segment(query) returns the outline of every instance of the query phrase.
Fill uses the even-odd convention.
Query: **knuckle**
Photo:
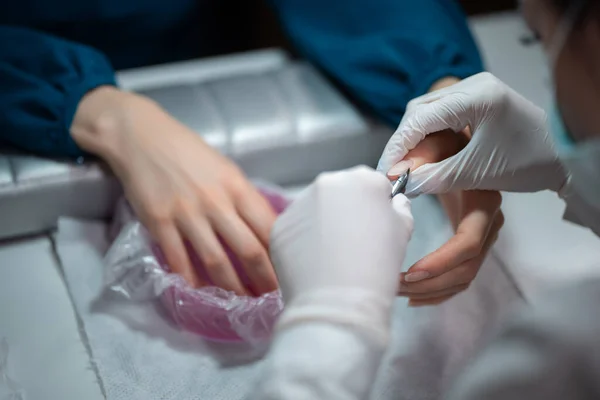
[[[493,74],[489,72],[486,71],[479,74],[478,76],[481,81],[481,83],[485,85],[485,87],[490,89],[495,88],[500,86],[504,86],[504,83]]]
[[[182,215],[186,216],[193,215],[198,208],[198,203],[193,196],[179,196],[174,200],[173,204],[173,208],[174,212],[178,215]]]
[[[499,204],[498,203],[498,208],[500,208],[503,202],[503,197],[501,192],[497,192],[498,196],[498,200]]]
[[[222,270],[228,267],[230,263],[228,258],[223,254],[213,254],[204,256],[202,260],[205,270],[213,272]]]
[[[325,187],[331,184],[335,180],[338,175],[344,173],[342,172],[321,172],[317,177],[314,184],[315,187],[320,188]]]
[[[369,176],[373,173],[372,169],[364,165],[361,165],[354,167],[348,171],[350,172],[357,175],[358,176],[365,177]]]
[[[143,222],[149,226],[150,230],[159,229],[171,223],[171,214],[166,207],[162,207],[158,205],[153,204],[145,208],[142,213],[143,218],[141,219],[147,220]]]
[[[463,271],[461,271],[461,275],[462,279],[461,280],[463,284],[469,284],[476,278],[478,271],[478,266],[476,265],[470,265],[464,267]]]
[[[219,192],[215,191],[210,193],[206,193],[201,199],[197,208],[206,212],[210,212],[212,214],[220,214],[228,212],[230,208],[231,203],[226,196]]]
[[[485,90],[489,93],[501,103],[499,104],[504,104],[507,99],[509,93],[505,84],[500,80],[494,76],[490,74],[490,78],[486,80],[485,86]]]
[[[254,245],[249,247],[243,250],[240,256],[242,260],[245,264],[252,265],[260,265],[266,261],[267,257],[265,250],[259,245]]]
[[[407,103],[407,107],[406,108],[407,112],[408,112],[414,109],[419,103],[419,98],[413,98]]]
[[[352,181],[360,183],[360,187],[366,187],[370,189],[377,190],[389,190],[389,180],[382,174],[378,173],[372,168],[362,165],[350,169],[348,173],[352,175]]]
[[[497,215],[496,219],[497,229],[499,230],[503,227],[505,223],[505,219],[504,215],[502,211],[500,211]]]
[[[492,207],[496,209],[499,209],[502,203],[502,196],[500,192],[494,191],[489,191],[488,193],[487,200]]]
[[[238,197],[243,197],[248,191],[253,189],[254,187],[252,186],[244,175],[240,175],[232,174],[232,178],[226,180],[225,187],[228,193],[229,193],[233,196]]]
[[[459,287],[458,293],[464,292],[464,291],[468,290],[471,284],[471,282],[467,282],[469,283],[464,284]]]
[[[468,259],[471,259],[476,257],[481,253],[482,249],[482,244],[478,239],[474,238],[470,239],[468,239],[465,243],[464,253]]]

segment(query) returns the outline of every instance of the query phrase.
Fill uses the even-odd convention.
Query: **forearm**
[[[430,88],[429,87],[428,93],[431,92],[445,88],[459,82],[460,80],[459,78],[451,76],[447,76],[440,79],[434,82]]]
[[[128,156],[122,151],[127,141],[135,138],[130,137],[144,129],[136,129],[140,123],[144,121],[169,118],[162,108],[151,100],[142,96],[124,91],[112,86],[102,86],[87,93],[81,100],[77,108],[70,130],[70,135],[80,148],[105,160],[119,176],[122,172],[124,163]]]
[[[465,78],[484,70],[478,51],[460,7],[455,1],[441,0],[425,0],[416,2],[407,0],[340,0],[330,1],[325,5],[319,0],[272,0],[276,7],[292,39],[302,53],[320,66],[360,101],[390,125],[395,126],[399,123],[408,101],[426,93],[434,83],[446,77]]]

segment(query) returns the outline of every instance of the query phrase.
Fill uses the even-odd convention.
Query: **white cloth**
[[[92,360],[99,374],[99,379],[107,400],[198,400],[202,399],[227,400],[243,399],[251,390],[259,365],[237,366],[230,368],[220,368],[219,357],[226,358],[227,362],[235,363],[233,356],[246,356],[245,349],[230,347],[209,346],[197,336],[181,332],[169,323],[161,311],[152,304],[138,304],[117,300],[99,300],[103,283],[103,255],[109,244],[106,238],[107,227],[98,223],[80,223],[70,220],[61,220],[57,237],[57,247],[64,270],[69,290],[82,323],[91,352]]]
[[[581,400],[598,399],[600,395],[600,320],[598,316],[598,305],[600,301],[600,282],[597,278],[573,285],[568,285],[556,291],[549,291],[534,307],[525,307],[503,326],[500,333],[473,363],[460,376],[446,398],[454,400],[502,400],[506,399],[517,400],[539,399],[552,400]]]
[[[106,398],[110,400],[182,400],[206,399],[217,400],[243,399],[250,395],[263,367],[262,363],[223,369],[215,359],[219,354],[228,364],[240,352],[228,346],[209,346],[198,337],[180,332],[163,320],[163,316],[151,305],[133,305],[120,302],[95,302],[102,285],[102,257],[108,246],[105,225],[61,219],[57,236],[57,250],[77,313],[82,321],[82,333],[88,342]],[[442,389],[469,359],[481,341],[503,314],[522,298],[496,257],[489,257],[469,290],[437,308],[408,309],[404,300],[397,300],[394,311],[391,348],[378,375],[371,400],[433,400],[439,398]],[[434,198],[422,197],[412,202],[415,228],[405,264],[406,268],[428,252],[435,250],[450,237],[451,231]]]

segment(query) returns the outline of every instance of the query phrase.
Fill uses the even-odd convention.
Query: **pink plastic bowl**
[[[279,292],[273,292],[258,297],[238,296],[231,292],[215,287],[209,287],[194,289],[181,281],[166,289],[161,296],[161,302],[173,320],[185,329],[212,341],[227,342],[237,342],[266,339],[270,336],[274,324],[282,308],[281,298]],[[260,188],[261,192],[269,201],[275,211],[279,214],[286,208],[289,202],[286,198],[272,191]],[[240,262],[227,246],[223,244],[225,250],[244,283],[248,283],[247,277],[243,274]],[[195,268],[199,274],[206,276],[203,265],[189,245],[188,252]],[[164,270],[169,270],[164,257],[158,246],[154,246],[154,252]]]

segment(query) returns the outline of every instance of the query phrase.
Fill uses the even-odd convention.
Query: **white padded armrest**
[[[154,99],[170,113],[204,138],[211,145],[237,162],[249,177],[265,179],[281,185],[310,181],[321,171],[344,168],[363,163],[374,164],[390,134],[388,130],[367,121],[322,75],[307,63],[291,62],[281,51],[261,51],[252,53],[126,71],[119,74],[119,81],[126,87]],[[116,199],[120,193],[118,183],[106,170],[94,163],[76,165],[15,154],[0,154],[0,239],[54,229],[58,217],[103,218],[110,216]]]
[[[103,218],[111,216],[114,203],[120,192],[119,186],[114,178],[97,164],[75,165],[29,156],[12,153],[5,153],[0,156],[0,233],[0,239],[16,236],[40,233],[54,228],[58,217],[62,215],[70,215],[82,218]]]

